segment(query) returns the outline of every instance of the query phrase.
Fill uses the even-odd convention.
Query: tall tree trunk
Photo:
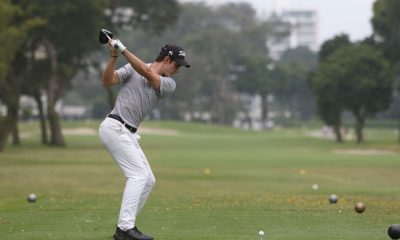
[[[19,104],[21,89],[21,75],[19,69],[17,69],[18,65],[16,64],[21,56],[19,53],[14,61],[13,66],[10,72],[2,83],[2,86],[0,86],[0,91],[1,89],[0,95],[5,104],[7,108],[7,114],[3,122],[3,124],[0,128],[0,151],[3,151],[5,146],[7,142],[7,139],[10,133],[14,132],[15,127],[17,123],[18,116]],[[20,140],[18,139],[13,138],[13,144],[16,140]]]
[[[16,117],[18,112],[18,108],[19,96],[18,97],[14,96],[15,97],[11,97],[11,99],[6,99],[10,101],[6,103],[7,107],[7,114],[0,129],[0,151],[3,151],[5,146],[7,142],[8,137],[11,132],[15,128],[16,124]]]
[[[290,107],[291,117],[292,123],[297,124],[295,123],[301,122],[301,113],[299,105],[303,103],[301,103],[299,102],[301,98],[296,94],[293,94],[295,95],[290,96]]]
[[[11,108],[10,114],[12,114],[12,118],[14,121],[13,127],[12,130],[12,143],[15,147],[16,146],[20,145],[21,141],[20,140],[18,126],[18,118],[19,102],[20,94],[17,94],[17,96],[13,96],[12,98],[13,100],[11,104],[13,105],[9,107]],[[19,81],[18,79],[17,81]],[[18,87],[19,89],[19,86]]]
[[[223,100],[223,96],[222,89],[223,89],[221,81],[219,78],[216,79],[217,83],[216,87],[217,87],[213,93],[212,100],[211,99],[212,104],[211,108],[212,116],[212,121],[218,124],[223,125],[224,123],[224,112],[223,107],[224,105]]]
[[[3,121],[3,123],[0,129],[0,151],[3,151],[5,147],[7,140],[8,136],[13,128],[15,122],[11,115],[7,114],[7,115]]]
[[[15,121],[13,129],[13,138],[12,142],[14,146],[19,146],[21,143],[19,134],[18,121],[18,114],[15,116],[14,117]]]
[[[57,57],[54,45],[45,38],[43,41],[51,63],[51,72],[47,90],[47,111],[51,134],[50,145],[58,146],[63,147],[65,146],[65,142],[62,134],[59,116],[55,109],[56,101],[57,103],[56,93],[58,89],[57,80],[57,70],[58,66],[57,61]]]
[[[343,138],[341,132],[341,124],[335,124],[333,127],[334,132],[335,136],[336,142],[341,143],[343,142]]]
[[[266,123],[268,119],[268,94],[266,93],[262,93],[261,96],[261,111],[262,128],[265,129],[266,127]]]
[[[47,130],[45,116],[44,112],[43,103],[41,97],[41,95],[39,91],[38,91],[34,93],[33,96],[37,104],[39,112],[39,116],[41,135],[41,143],[43,144],[47,144],[48,142]]]
[[[62,147],[63,147],[67,144],[65,144],[61,130],[61,127],[58,113],[54,110],[54,107],[48,109],[48,118],[50,126],[51,135],[50,144],[51,145]]]
[[[364,142],[363,130],[364,126],[365,123],[363,114],[359,112],[355,112],[354,114],[356,119],[356,124],[355,128],[356,132],[357,143],[361,143]]]

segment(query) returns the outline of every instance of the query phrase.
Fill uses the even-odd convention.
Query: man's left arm
[[[139,58],[129,51],[119,40],[115,40],[111,39],[110,42],[113,47],[119,50],[120,50],[121,54],[125,57],[135,71],[137,72],[148,80],[154,89],[155,88],[156,90],[160,90],[160,75],[154,71],[144,62]]]

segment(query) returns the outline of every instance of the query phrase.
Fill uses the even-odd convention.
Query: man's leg
[[[144,153],[141,148],[140,150],[141,154],[143,161],[144,159],[144,163],[147,173],[147,178],[146,183],[143,189],[140,199],[137,211],[136,215],[137,214],[138,215],[144,206],[148,198],[148,197],[152,190],[155,184],[155,178],[150,166]]]
[[[118,223],[118,227],[122,230],[126,230],[130,229],[135,226],[136,217],[138,213],[138,209],[142,193],[145,186],[146,180],[146,176],[141,175],[139,176],[131,177],[127,177],[126,182],[125,189],[123,195],[121,206]]]
[[[122,171],[126,178],[126,183],[121,205],[121,208],[118,223],[118,227],[122,230],[127,230],[132,228],[135,226],[135,222],[140,199],[148,177],[148,172],[141,155],[141,150],[136,138],[130,136],[133,135],[121,124],[117,121],[108,118],[101,124],[99,133],[101,141],[107,149]]]

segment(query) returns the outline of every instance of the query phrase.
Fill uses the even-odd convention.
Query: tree
[[[117,24],[120,28],[137,29],[142,29],[151,33],[161,35],[166,30],[165,26],[169,26],[175,23],[181,12],[180,6],[177,0],[154,0],[150,1],[134,0],[111,0],[109,9],[113,12],[109,16],[111,21]],[[114,12],[118,8],[125,11],[128,9],[133,12],[130,14],[121,14],[121,12]]]
[[[343,46],[346,46],[351,45],[351,42],[348,35],[346,34],[341,34],[335,36],[331,39],[325,41],[322,45],[319,52],[318,53],[318,58],[319,62],[324,62],[329,56],[335,52],[340,48]]]
[[[11,131],[14,131],[14,143],[18,143],[18,135],[16,130],[18,115],[20,90],[23,77],[21,73],[23,70],[22,66],[18,65],[17,62],[24,58],[22,54],[19,50],[24,46],[26,41],[32,30],[44,23],[42,19],[38,17],[31,17],[25,18],[25,13],[17,6],[12,5],[8,0],[0,0],[1,5],[0,10],[0,41],[2,42],[2,46],[0,49],[0,99],[4,102],[7,107],[7,114],[0,127],[0,151],[3,151],[7,138]]]
[[[273,86],[274,80],[271,76],[270,72],[267,68],[271,62],[265,55],[264,57],[260,56],[250,56],[242,61],[236,68],[237,79],[234,82],[234,86],[239,92],[244,93],[251,95],[260,95],[261,99],[262,119],[261,119],[263,128],[266,128],[265,124],[268,119],[268,95],[271,94],[274,89]],[[250,119],[247,109],[245,109],[247,117],[245,118]],[[249,124],[251,125],[251,121],[249,119]]]
[[[291,113],[291,117],[292,121],[297,120],[303,120],[308,118],[313,115],[314,111],[313,107],[314,105],[314,99],[308,83],[309,72],[315,69],[317,64],[317,55],[305,47],[298,47],[293,49],[289,49],[284,52],[278,62],[276,62],[274,71],[276,72],[281,71],[278,75],[279,77],[276,82],[275,94],[279,102],[283,105],[287,105]]]
[[[337,143],[338,142],[342,142],[342,138],[340,129],[342,124],[341,116],[344,109],[344,104],[341,98],[341,79],[336,77],[336,71],[342,71],[342,69],[336,65],[327,63],[330,56],[339,50],[340,48],[351,45],[348,35],[342,34],[332,37],[334,38],[328,40],[323,43],[318,53],[319,65],[315,72],[312,72],[309,81],[309,83],[316,97],[317,112],[323,121],[329,126],[333,127]]]
[[[333,53],[322,63],[315,79],[314,86],[317,92],[320,103],[328,103],[328,107],[333,105],[333,113],[341,109],[346,109],[352,112],[356,120],[356,130],[357,142],[360,143],[364,141],[363,130],[365,123],[365,118],[373,115],[380,111],[385,110],[389,105],[391,98],[391,94],[393,83],[393,78],[389,62],[384,59],[380,51],[366,44],[354,44],[342,47]],[[329,92],[333,92],[333,98]],[[332,116],[330,119],[336,120]]]
[[[396,0],[376,0],[373,6],[373,12],[372,25],[375,35],[378,36],[378,41],[382,43],[381,46],[384,50],[385,56],[393,62],[396,62],[400,60],[400,49],[398,46],[400,39],[400,18],[399,14],[400,8],[400,2]]]
[[[45,55],[49,62],[49,68],[45,70],[50,72],[46,91],[47,99],[47,114],[51,131],[50,144],[56,146],[65,146],[65,142],[61,132],[61,127],[58,114],[55,109],[56,103],[70,86],[70,81],[77,70],[85,67],[85,61],[83,61],[91,51],[99,47],[91,38],[81,37],[87,35],[92,36],[96,36],[104,21],[104,12],[106,1],[83,1],[73,0],[61,2],[57,2],[46,0],[30,1],[23,0],[19,1],[14,1],[31,16],[39,16],[46,20],[47,24],[38,29],[35,33],[30,36],[30,41],[36,44],[32,48],[37,50],[44,47]]]
[[[393,67],[396,71],[397,79],[399,79],[400,63],[400,50],[399,46],[400,38],[400,15],[398,14],[400,10],[400,2],[395,0],[376,0],[373,6],[373,13],[372,24],[374,32],[375,40],[377,38],[378,46],[383,49],[386,58],[392,63]],[[400,88],[396,88],[393,95],[394,99],[392,109],[394,109],[393,115],[397,115],[398,123],[398,131],[399,133],[398,140],[400,143],[400,115],[397,110],[396,106],[400,101]]]
[[[319,115],[326,125],[331,126],[334,130],[336,141],[340,143],[343,141],[340,129],[342,124],[341,115],[344,109],[344,105],[343,100],[341,97],[342,88],[341,81],[342,79],[337,75],[337,71],[341,71],[340,67],[335,63],[330,63],[327,61],[323,61],[320,65],[317,71],[311,75],[310,84],[315,95],[317,102],[317,111]]]

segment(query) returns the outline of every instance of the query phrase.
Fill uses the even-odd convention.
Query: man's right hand
[[[115,39],[111,39],[110,42],[111,46],[116,49],[120,51],[122,53],[126,48],[119,39],[113,40]]]

